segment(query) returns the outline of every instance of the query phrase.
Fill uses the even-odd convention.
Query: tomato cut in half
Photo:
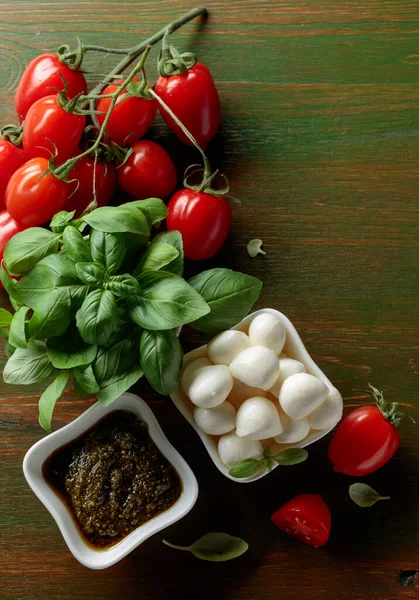
[[[331,514],[329,508],[320,495],[312,494],[301,494],[291,499],[274,513],[271,518],[273,522],[280,530],[310,546],[317,547],[325,545],[329,538],[331,527]]]

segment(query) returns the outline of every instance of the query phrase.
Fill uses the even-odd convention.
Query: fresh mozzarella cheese
[[[252,458],[261,458],[263,453],[263,448],[260,442],[255,440],[251,440],[237,436],[236,432],[234,431],[220,437],[218,444],[218,451],[221,461],[229,468],[241,461]]]
[[[197,406],[205,408],[213,408],[223,403],[230,393],[233,386],[233,378],[227,366],[223,365],[214,365],[210,366],[205,366],[196,370],[193,375],[189,387],[185,392],[193,403]]]
[[[236,417],[236,432],[239,437],[245,437],[252,440],[259,440],[271,438],[279,435],[282,431],[282,425],[277,408],[271,400],[263,397],[254,397],[247,400],[239,407]]]
[[[308,418],[298,419],[293,419],[286,414],[279,406],[279,414],[283,429],[281,433],[275,437],[275,442],[282,444],[288,444],[300,442],[302,440],[307,436],[310,430],[310,423]]]
[[[240,352],[251,346],[250,338],[243,332],[236,330],[227,330],[215,337],[208,345],[208,354],[210,359],[216,364],[224,364],[228,366]]]
[[[317,409],[312,412],[309,416],[310,423],[312,428],[317,430],[333,428],[338,423],[342,416],[343,408],[342,398],[339,392],[334,387],[325,399]]]
[[[279,316],[271,313],[261,313],[252,320],[249,327],[249,337],[252,345],[259,346],[264,346],[270,349],[278,356],[281,352],[284,346],[286,339],[286,332]]]
[[[212,435],[221,435],[232,431],[235,427],[235,417],[236,411],[233,405],[226,401],[214,408],[207,408],[195,407],[194,412],[194,416],[195,422],[200,429],[206,433]]]
[[[280,372],[278,377],[272,388],[268,391],[278,398],[280,389],[284,381],[289,377],[297,373],[301,373],[306,372],[305,366],[299,361],[286,357],[280,356],[279,360],[280,368]]]
[[[203,367],[210,366],[213,364],[208,358],[204,357],[205,358],[200,358],[193,361],[184,369],[181,379],[181,387],[184,393],[188,394],[188,391],[195,373],[199,369]]]
[[[234,379],[234,384],[232,389],[228,397],[228,401],[237,409],[243,402],[249,398],[257,396],[266,397],[266,392],[259,388],[250,387],[237,379]]]
[[[312,375],[305,373],[297,373],[287,378],[281,386],[279,394],[279,403],[286,414],[292,418],[297,419],[301,419],[307,416],[322,404],[329,392],[329,388],[320,380]]]
[[[230,365],[230,371],[234,377],[249,386],[269,390],[275,382],[279,374],[279,360],[275,353],[269,348],[262,346],[253,346],[243,351],[234,359]]]

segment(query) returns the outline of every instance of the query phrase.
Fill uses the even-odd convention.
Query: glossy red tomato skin
[[[218,252],[227,238],[231,225],[232,215],[230,206],[226,200],[222,197],[187,189],[182,189],[173,195],[168,205],[168,215],[165,222],[169,231],[178,230],[182,235],[185,257],[192,260],[201,260],[210,258]]]
[[[15,107],[20,120],[24,120],[29,109],[33,103],[41,98],[58,92],[64,90],[64,83],[60,76],[60,72],[67,83],[67,95],[70,99],[75,97],[79,93],[87,94],[87,84],[83,74],[79,71],[74,71],[65,65],[59,62],[58,56],[54,54],[42,54],[31,61],[25,70],[20,80],[15,97]]]
[[[276,511],[271,518],[274,524],[282,531],[296,538],[310,546],[319,547],[325,545],[329,538],[331,529],[331,514],[329,508],[320,495],[312,494],[301,494],[291,499]]]
[[[376,471],[389,461],[398,449],[400,441],[399,431],[387,420],[376,406],[371,405],[358,408],[349,414],[339,425],[329,447],[329,456],[335,471],[354,476],[362,476]]]
[[[186,73],[164,77],[159,77],[156,83],[155,90],[157,94],[169,107],[182,123],[195,138],[202,149],[215,135],[221,122],[221,108],[219,96],[211,74],[207,67],[200,63],[196,63],[192,68],[188,69]],[[190,141],[166,111],[160,105],[159,110],[166,123],[182,142],[191,146]]]
[[[118,98],[117,102],[113,110],[107,126],[107,133],[110,139],[120,146],[126,146],[131,145],[145,134],[156,116],[157,108],[156,100],[147,100],[143,98],[134,96],[124,99],[127,92],[125,89]],[[97,110],[106,113],[110,106],[111,102],[111,98],[101,98],[97,104]],[[111,84],[107,86],[102,93],[103,95],[112,94],[118,89],[118,85]],[[101,126],[106,118],[106,114],[96,115]],[[122,83],[121,80],[116,83]]]
[[[69,212],[76,210],[75,216],[80,216],[86,207],[96,198],[97,205],[99,207],[108,205],[115,190],[117,181],[116,170],[112,163],[107,163],[95,162],[93,157],[87,156],[78,160],[75,166],[70,172],[67,178],[70,182],[68,185],[68,196],[63,209]]]
[[[0,210],[5,207],[5,193],[7,185],[13,173],[29,159],[23,149],[17,147],[9,141],[0,138]]]
[[[55,95],[49,95],[38,100],[30,107],[25,120],[22,142],[25,151],[30,158],[40,157],[49,158],[55,155],[61,160],[70,157],[78,146],[85,126],[86,119],[84,115],[71,114],[67,112],[57,104],[57,99]]]
[[[21,225],[28,227],[40,225],[50,220],[55,213],[63,209],[68,193],[68,184],[57,179],[50,173],[40,176],[48,167],[48,160],[42,157],[38,157],[28,161],[13,174],[8,184],[5,195],[6,207],[11,216]]]
[[[0,265],[3,259],[4,251],[6,245],[14,235],[26,229],[26,227],[21,225],[14,220],[6,210],[0,211]],[[0,281],[0,290],[5,289]]]
[[[142,140],[132,144],[133,152],[125,163],[118,167],[118,182],[121,188],[137,199],[144,199],[153,197],[163,199],[172,194],[176,186],[177,180],[177,175],[175,165],[167,152],[158,144],[154,142],[146,140]]]

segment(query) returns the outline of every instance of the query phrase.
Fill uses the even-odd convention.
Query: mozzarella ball
[[[297,373],[287,378],[280,389],[279,396],[279,402],[282,408],[287,415],[295,419],[301,419],[305,417],[315,410],[325,399],[329,392],[329,388],[320,380],[312,375],[305,373]]]
[[[194,416],[195,422],[200,429],[206,433],[212,435],[221,435],[232,431],[235,427],[235,417],[236,411],[233,405],[226,401],[214,408],[207,408],[195,407],[194,412]]]
[[[227,330],[215,337],[208,345],[208,354],[213,363],[229,365],[237,355],[252,345],[249,338],[244,332],[235,330]]]
[[[266,397],[266,392],[260,388],[256,388],[248,386],[242,382],[237,379],[234,379],[233,387],[228,397],[228,401],[237,409],[243,402],[249,398],[257,396]]]
[[[312,428],[317,430],[333,428],[338,423],[342,416],[343,406],[342,397],[336,388],[332,388],[329,394],[321,405],[309,415],[310,424]]]
[[[210,366],[205,366],[196,370],[193,375],[189,388],[186,392],[192,402],[196,405],[205,408],[212,408],[221,404],[226,400],[233,386],[233,379],[228,368],[224,365],[214,365]]]
[[[249,329],[249,337],[252,345],[259,346],[264,346],[270,349],[278,356],[281,352],[284,346],[286,339],[286,332],[284,326],[281,321],[279,316],[271,313],[261,313],[252,320]]]
[[[270,389],[276,380],[279,374],[279,361],[275,353],[271,350],[263,346],[253,346],[241,352],[230,364],[230,371],[234,377],[249,386],[260,388],[264,390]]]
[[[268,391],[278,398],[280,389],[284,381],[289,377],[297,373],[301,373],[306,372],[305,366],[299,361],[286,357],[281,357],[281,355],[279,359],[280,367],[280,372],[278,377],[272,388]]]
[[[305,418],[297,420],[291,418],[279,408],[279,412],[280,418],[283,428],[282,432],[277,436],[275,436],[275,441],[281,444],[285,443],[287,444],[296,443],[304,439],[308,434],[310,430],[310,423],[308,418]]]
[[[274,437],[282,432],[282,426],[278,411],[273,402],[266,398],[260,397],[255,397],[247,400],[239,407],[236,417],[236,432],[239,437],[245,437],[252,440],[260,440]]]
[[[240,437],[233,431],[220,437],[218,444],[218,451],[221,461],[229,468],[241,461],[252,458],[261,458],[263,453],[263,447],[259,441],[246,439]]]
[[[193,361],[184,369],[181,379],[181,387],[184,393],[187,394],[192,381],[194,375],[197,370],[203,367],[210,366],[213,364],[209,359],[205,357],[206,358],[200,358]]]

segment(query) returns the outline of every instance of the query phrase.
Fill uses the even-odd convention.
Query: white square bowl
[[[198,495],[198,486],[196,478],[187,463],[167,439],[148,405],[136,395],[125,393],[106,408],[96,403],[71,423],[59,430],[45,437],[32,446],[25,456],[23,463],[23,471],[29,486],[51,514],[58,526],[69,549],[77,560],[85,566],[92,569],[104,569],[116,563],[151,536],[181,519],[193,508]],[[140,526],[115,545],[103,550],[96,550],[87,544],[79,531],[67,506],[44,479],[42,467],[46,459],[56,450],[80,436],[108,414],[117,410],[125,410],[134,414],[147,423],[150,436],[159,450],[175,468],[181,480],[182,489],[181,496],[172,507]]]
[[[342,396],[312,359],[305,347],[295,327],[285,315],[274,309],[266,308],[251,313],[232,329],[240,330],[247,333],[251,321],[258,315],[264,313],[269,313],[279,316],[286,330],[286,341],[283,352],[290,357],[303,363],[308,373],[314,375],[326,384],[330,390],[328,398],[335,404],[335,415],[327,428],[320,430],[311,429],[307,437],[300,442],[293,444],[280,444],[273,442],[270,447],[273,456],[286,448],[303,448],[323,437],[333,429],[341,418],[343,409]],[[240,479],[232,477],[229,473],[229,469],[220,459],[217,447],[219,436],[210,435],[197,428],[193,415],[195,406],[184,393],[179,385],[175,391],[171,394],[171,398],[175,405],[196,431],[204,444],[215,465],[223,475],[238,483],[249,483],[267,475],[268,471],[262,465],[260,470],[252,477]],[[198,358],[207,357],[207,344],[194,350],[184,356],[184,367]],[[279,466],[275,461],[272,467],[272,471]]]

